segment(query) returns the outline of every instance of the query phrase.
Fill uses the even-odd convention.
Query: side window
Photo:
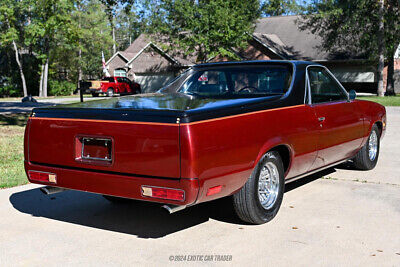
[[[308,72],[309,81],[311,92],[311,97],[312,103],[322,103],[327,102],[347,100],[347,95],[336,81],[325,69],[318,67],[309,67]]]
[[[208,94],[219,94],[227,91],[228,90],[226,77],[224,72],[218,71],[205,71],[201,73],[201,75],[188,87],[188,92],[194,92]]]
[[[122,78],[118,77],[117,80],[120,84],[120,82],[125,82],[124,79],[125,78]]]

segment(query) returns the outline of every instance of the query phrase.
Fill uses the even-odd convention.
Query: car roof
[[[192,66],[195,68],[213,67],[216,66],[232,66],[249,65],[253,65],[274,64],[292,64],[297,66],[298,65],[321,65],[319,64],[314,62],[308,61],[288,60],[251,60],[247,61],[227,61],[221,62],[203,63]]]

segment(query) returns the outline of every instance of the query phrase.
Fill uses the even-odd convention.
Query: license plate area
[[[113,139],[109,137],[104,137],[82,136],[76,136],[75,155],[75,159],[80,162],[96,164],[103,165],[111,165],[113,161]]]

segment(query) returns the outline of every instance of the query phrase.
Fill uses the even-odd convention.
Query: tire
[[[98,97],[99,95],[99,93],[92,93],[92,97]]]
[[[109,88],[107,91],[107,96],[109,97],[113,97],[114,95],[114,89],[113,88]]]
[[[244,221],[253,224],[263,224],[273,219],[276,215],[281,205],[283,197],[285,185],[284,182],[284,167],[279,153],[275,151],[270,151],[264,155],[254,169],[250,177],[240,191],[233,195],[233,203],[234,209],[239,218]],[[272,177],[271,173],[275,173],[275,181],[280,183],[275,187],[274,201],[270,203],[262,203],[260,199],[259,186],[259,179],[265,175],[261,175],[262,171],[271,175],[268,177]],[[268,195],[272,197],[272,194],[266,194]]]
[[[376,124],[374,124],[372,128],[369,136],[367,141],[361,149],[356,155],[353,160],[354,167],[357,169],[362,170],[369,170],[373,169],[376,165],[378,160],[380,148],[380,131]]]
[[[103,195],[104,198],[109,201],[116,204],[121,203],[126,203],[130,201],[130,199],[128,199],[120,197],[111,196],[107,195]]]

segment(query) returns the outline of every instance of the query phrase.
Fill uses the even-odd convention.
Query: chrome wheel
[[[372,131],[370,137],[369,136],[368,149],[368,153],[370,161],[374,161],[377,155],[378,147],[378,137],[376,133],[376,131]]]
[[[262,168],[259,175],[258,186],[258,195],[260,203],[264,209],[268,209],[272,207],[275,203],[278,196],[279,186],[279,172],[277,166],[271,162],[267,162]]]

